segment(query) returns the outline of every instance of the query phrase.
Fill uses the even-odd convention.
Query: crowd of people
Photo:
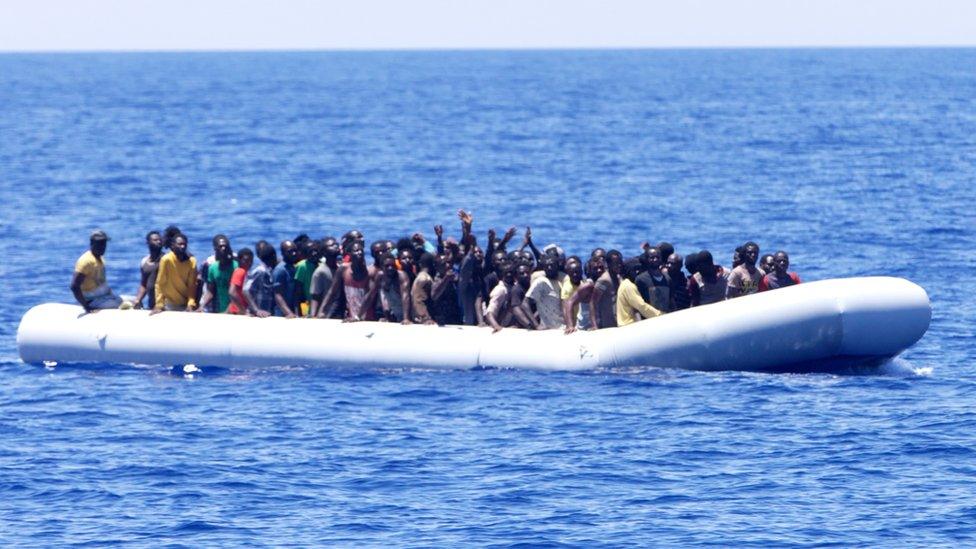
[[[374,240],[367,249],[363,233],[353,229],[339,239],[328,237],[316,240],[304,234],[275,246],[263,240],[234,252],[228,237],[220,233],[212,238],[213,254],[200,263],[189,250],[187,237],[175,226],[146,234],[147,255],[141,260],[139,289],[132,300],[123,300],[107,285],[103,260],[109,237],[100,229],[90,235],[90,249],[78,259],[70,287],[77,301],[89,312],[109,308],[148,307],[154,314],[165,311],[189,311],[256,316],[327,318],[361,321],[490,326],[495,332],[506,328],[588,330],[626,325],[662,314],[801,283],[784,250],[761,256],[759,245],[750,241],[735,249],[730,269],[717,264],[707,249],[681,257],[669,242],[645,243],[637,256],[627,258],[619,250],[595,248],[585,260],[553,244],[538,249],[527,227],[519,246],[512,244],[518,230],[511,228],[500,237],[489,229],[485,248],[478,245],[471,214],[460,209],[461,238],[445,238],[443,226],[434,226],[435,243],[418,233],[396,240]]]

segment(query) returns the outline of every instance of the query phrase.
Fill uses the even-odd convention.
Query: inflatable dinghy
[[[921,338],[930,324],[931,306],[924,288],[901,278],[867,277],[813,282],[680,311],[617,328],[565,334],[560,330],[536,331],[505,329],[497,333],[482,327],[407,325],[373,322],[344,323],[338,320],[267,318],[167,311],[153,316],[142,310],[106,310],[86,315],[78,305],[48,303],[36,306],[23,315],[16,337],[20,356],[27,363],[124,363],[173,366],[177,365],[216,366],[234,369],[294,365],[363,368],[432,368],[436,369],[517,368],[541,370],[579,370],[649,366],[703,370],[786,371],[819,370],[878,363],[903,351]]]

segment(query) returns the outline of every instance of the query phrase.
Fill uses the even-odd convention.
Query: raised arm
[[[529,247],[533,254],[537,262],[541,259],[542,255],[538,249],[533,242],[531,234],[531,227],[526,227],[525,235],[521,246],[518,251],[522,251],[525,247]]]

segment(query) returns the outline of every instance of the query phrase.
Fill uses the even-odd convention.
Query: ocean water
[[[356,545],[923,546],[976,544],[976,298],[976,49],[903,49],[895,50],[819,50],[110,54],[0,55],[0,450],[0,541],[5,545]],[[190,379],[170,375],[166,368],[103,365],[46,369],[20,363],[14,339],[20,316],[38,302],[71,300],[68,279],[93,227],[109,232],[108,277],[118,292],[135,292],[145,231],[175,222],[189,234],[191,251],[205,257],[212,234],[226,232],[236,247],[308,233],[318,237],[358,227],[369,239],[397,237],[441,223],[457,234],[455,210],[473,210],[476,231],[530,225],[539,244],[554,242],[579,255],[598,245],[635,253],[642,241],[671,240],[683,254],[706,247],[727,265],[733,246],[754,239],[764,251],[789,250],[794,268],[807,280],[879,274],[907,277],[928,289],[934,307],[931,329],[918,344],[877,370],[803,375],[689,372],[654,368],[574,374],[513,371],[343,371],[295,368],[213,372]]]

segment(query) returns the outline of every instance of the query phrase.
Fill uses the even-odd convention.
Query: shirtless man
[[[432,291],[433,293],[433,274],[435,267],[435,260],[432,254],[425,253],[420,258],[418,262],[418,272],[413,284],[410,292],[412,301],[414,320],[419,323],[430,324],[436,324],[431,315],[431,309],[433,302]]]
[[[146,242],[149,253],[142,260],[140,264],[140,285],[134,300],[134,308],[139,309],[143,308],[142,300],[148,296],[147,306],[151,310],[155,304],[155,280],[158,272],[159,262],[162,255],[163,243],[162,237],[159,232],[154,230],[149,232],[146,236]]]
[[[412,324],[410,284],[410,278],[403,270],[397,269],[396,259],[390,255],[384,253],[381,260],[382,272],[378,282],[380,287],[379,292],[382,315],[379,321],[399,322],[406,324]]]
[[[319,317],[324,319],[324,314],[338,297],[340,292],[344,294],[346,301],[346,315],[344,320],[350,322],[366,320],[366,297],[373,285],[367,267],[363,246],[358,240],[352,240],[348,248],[349,262],[339,266],[336,272],[331,286],[324,299],[319,311]]]

